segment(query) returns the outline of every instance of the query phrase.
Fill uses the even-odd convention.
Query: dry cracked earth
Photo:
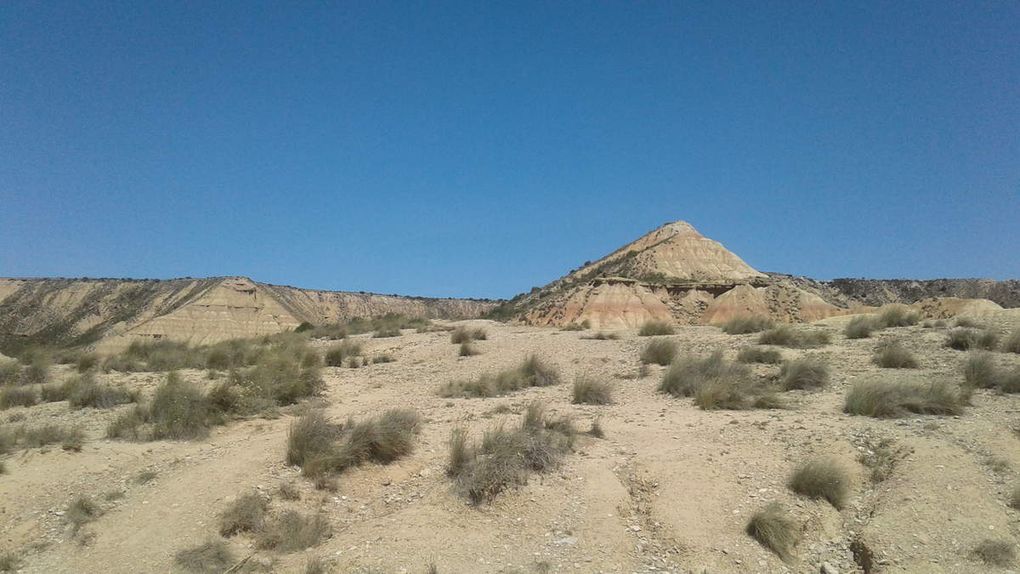
[[[287,553],[261,551],[244,534],[226,539],[246,571],[303,572],[310,557],[322,557],[334,572],[426,572],[430,563],[441,573],[862,572],[1006,572],[976,560],[971,550],[985,538],[1013,542],[1020,536],[1020,515],[1007,504],[1013,486],[1020,478],[1020,397],[978,390],[963,415],[876,419],[842,413],[844,396],[852,382],[870,377],[961,381],[964,353],[943,347],[947,329],[916,326],[884,330],[869,339],[846,340],[841,332],[847,318],[832,318],[809,327],[832,332],[832,344],[813,350],[781,349],[784,357],[821,356],[829,363],[833,378],[824,390],[783,392],[789,408],[780,410],[708,411],[656,391],[664,367],[642,369],[638,356],[648,339],[628,330],[616,340],[589,340],[591,334],[477,321],[458,323],[485,328],[489,338],[476,343],[481,355],[460,358],[447,332],[407,332],[398,338],[364,339],[370,354],[389,352],[396,362],[359,368],[323,368],[327,389],[317,400],[332,419],[365,418],[392,407],[416,408],[424,420],[413,454],[388,465],[368,464],[339,475],[336,492],[321,490],[284,461],[288,427],[304,406],[285,408],[277,418],[233,421],[199,442],[130,442],[105,439],[105,426],[124,408],[71,410],[65,401],[0,411],[2,424],[74,423],[83,426],[87,437],[81,452],[66,452],[58,446],[20,450],[4,458],[6,473],[0,476],[0,549],[17,553],[24,573],[99,572],[177,572],[174,556],[177,551],[217,537],[217,514],[242,493],[258,491],[272,497],[271,510],[321,511],[333,527],[331,537],[309,550]],[[445,472],[450,429],[464,426],[475,437],[503,421],[514,425],[527,403],[543,400],[552,414],[571,416],[582,430],[599,417],[606,438],[581,437],[556,471],[532,475],[526,486],[503,493],[491,503],[473,507],[453,490]],[[435,391],[444,383],[510,367],[532,352],[557,367],[564,383],[486,399],[440,398]],[[851,497],[843,510],[793,494],[785,484],[799,462],[821,455],[836,456],[853,474]],[[790,509],[803,533],[793,557],[785,562],[744,533],[750,514],[775,500]],[[713,326],[683,327],[670,337],[686,355],[723,349],[730,358],[758,335],[726,335]],[[880,369],[870,361],[877,342],[893,336],[905,341],[922,363],[916,371]],[[582,373],[611,380],[614,403],[605,406],[571,405],[571,381]],[[899,458],[888,479],[875,483],[859,459],[885,439]],[[102,515],[73,534],[64,515],[70,500],[83,493],[97,499]],[[151,393],[164,373],[106,374],[99,377]],[[1020,326],[1020,314],[1012,309],[980,318],[1003,331]],[[277,492],[286,482],[298,485],[300,500],[284,500]],[[181,373],[202,386],[212,384],[201,370]],[[1020,364],[1020,356],[996,353],[1002,363]],[[755,365],[759,375],[775,373],[778,366]]]

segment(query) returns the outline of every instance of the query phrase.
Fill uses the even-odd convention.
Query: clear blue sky
[[[867,4],[795,2],[493,3],[6,2],[0,5],[0,276],[110,276],[154,277],[234,275],[307,287],[440,296],[507,297],[549,281],[669,220],[685,219],[762,270],[828,277],[1020,277],[1020,5],[1016,2],[871,2]]]

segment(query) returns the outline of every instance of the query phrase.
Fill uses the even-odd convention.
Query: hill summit
[[[633,328],[653,319],[685,324],[719,323],[739,315],[766,315],[782,321],[811,321],[847,311],[826,301],[813,289],[784,276],[773,276],[757,271],[718,242],[704,236],[686,221],[676,221],[662,226],[594,262],[589,262],[540,289],[519,296],[504,305],[498,312],[526,323],[541,325],[564,325],[586,322],[594,328]]]

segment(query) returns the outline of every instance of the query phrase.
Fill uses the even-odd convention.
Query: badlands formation
[[[860,574],[1016,572],[1020,527],[1020,314],[1017,281],[823,281],[759,272],[685,223],[673,223],[540,289],[503,303],[309,291],[233,278],[164,281],[0,280],[0,353],[0,391],[0,571],[29,574],[134,573],[673,574],[735,573]],[[648,336],[640,334],[650,319],[667,321]]]
[[[890,303],[922,303],[934,315],[943,317],[961,311],[967,301],[949,304],[950,310],[936,314],[937,299],[951,293],[967,292],[971,299],[993,294],[1015,306],[1020,305],[1020,282],[953,280],[938,282],[867,281],[841,280],[825,283],[797,277],[759,272],[717,242],[703,236],[690,224],[680,221],[665,225],[593,263],[589,263],[542,288],[519,296],[504,304],[497,312],[534,325],[562,326],[584,323],[598,329],[634,328],[653,320],[682,324],[720,324],[739,316],[766,316],[782,322],[808,322],[848,313],[869,311],[868,307]],[[995,301],[973,303],[987,309],[1001,308]]]

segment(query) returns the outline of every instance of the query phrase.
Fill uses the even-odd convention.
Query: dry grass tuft
[[[869,315],[854,316],[844,329],[844,336],[848,339],[861,339],[870,337],[873,331],[881,329],[881,325],[876,317]]]
[[[829,383],[829,369],[827,364],[823,359],[814,357],[806,357],[787,361],[783,364],[779,376],[780,384],[784,390],[801,389],[809,390],[823,387]]]
[[[1020,367],[1015,367],[1008,369],[998,366],[992,353],[983,351],[971,352],[963,366],[965,387],[972,388],[980,388],[995,389],[1005,393],[1020,393]]]
[[[671,335],[675,333],[675,330],[673,326],[667,322],[654,320],[644,323],[640,328],[638,334],[640,336],[652,336]]]
[[[577,404],[606,405],[612,402],[612,385],[607,381],[584,375],[580,375],[575,380],[573,386],[573,394],[572,403]]]
[[[721,326],[723,332],[733,335],[754,333],[764,331],[773,327],[775,322],[770,318],[762,316],[741,316],[729,320]]]
[[[221,513],[219,523],[219,531],[222,536],[228,537],[243,532],[260,532],[265,525],[266,513],[268,509],[268,501],[261,495],[257,493],[248,493],[239,497]]]
[[[677,353],[677,347],[675,342],[667,339],[654,339],[647,344],[641,353],[640,359],[643,364],[656,364],[664,366],[668,366],[673,360]]]
[[[271,520],[267,522],[263,530],[257,537],[256,544],[259,548],[273,550],[281,552],[292,552],[306,549],[317,545],[332,535],[332,530],[328,520],[320,513],[310,516],[306,515],[294,510],[286,510]]]
[[[332,426],[319,411],[311,411],[292,424],[288,437],[287,462],[301,466],[306,475],[315,477],[345,470],[371,461],[386,465],[411,453],[414,447],[414,439],[420,428],[420,417],[414,410],[392,409],[374,418],[359,422],[351,420],[343,427]]]
[[[35,386],[12,386],[0,389],[0,410],[6,409],[18,406],[31,407],[38,403],[40,399],[39,393]]]
[[[899,341],[894,339],[881,342],[877,347],[873,358],[873,362],[880,367],[885,368],[908,369],[918,368],[919,363],[915,356]]]
[[[744,347],[738,352],[737,361],[746,364],[758,363],[763,364],[778,364],[782,362],[782,355],[780,351],[764,347],[755,347]]]
[[[455,430],[450,443],[451,448],[448,475],[455,480],[457,489],[474,504],[490,501],[506,489],[526,484],[530,473],[547,471],[556,467],[563,455],[572,449],[576,431],[570,420],[549,418],[540,403],[532,403],[527,409],[518,428],[509,429],[502,425],[485,432],[480,445],[468,445],[463,430]]]
[[[602,426],[599,418],[595,418],[592,422],[589,431],[587,431],[587,434],[595,438],[601,439],[605,437],[605,432]]]
[[[481,354],[481,351],[476,348],[470,341],[465,341],[460,344],[459,352],[459,356],[464,357],[475,356]]]
[[[746,365],[728,362],[724,359],[721,350],[706,358],[684,358],[674,361],[664,374],[658,388],[659,392],[667,393],[677,397],[693,397],[696,405],[705,410],[728,409],[773,408],[778,406],[778,402],[771,390],[754,379],[750,370]]]
[[[945,342],[945,346],[956,350],[995,350],[998,344],[998,336],[995,332],[988,330],[981,330],[969,328],[953,328],[948,334]]]
[[[788,485],[793,492],[811,498],[827,500],[834,507],[838,510],[842,510],[849,494],[850,486],[850,479],[849,475],[839,462],[833,459],[824,458],[808,461],[797,468],[789,479]]]
[[[821,331],[806,331],[795,329],[788,325],[780,325],[764,332],[759,336],[758,343],[764,345],[774,345],[792,348],[814,348],[826,345],[830,342],[830,336],[827,332]]]
[[[1003,342],[1001,350],[1008,353],[1020,354],[1020,328],[1010,333]]]
[[[138,393],[129,391],[125,389],[99,383],[92,372],[87,372],[65,382],[62,386],[60,393],[64,395],[72,408],[83,408],[87,407],[104,409],[127,403],[136,402],[138,398]]]
[[[536,356],[532,355],[523,361],[518,367],[502,371],[494,375],[488,373],[481,375],[478,379],[466,381],[450,381],[439,388],[438,393],[441,397],[457,397],[472,398],[501,396],[511,392],[530,387],[538,387],[559,384],[559,375],[555,368],[547,364]]]
[[[782,560],[786,561],[792,558],[794,548],[800,539],[800,528],[796,521],[777,503],[773,502],[752,515],[746,527],[746,532],[761,544],[778,555]]]
[[[999,540],[985,539],[976,545],[971,554],[975,558],[987,564],[1004,568],[1012,566],[1016,562],[1015,543],[1007,540]]]
[[[228,544],[222,540],[211,540],[199,545],[179,551],[175,555],[175,563],[186,571],[201,574],[220,574],[228,570],[236,561],[235,557]]]
[[[917,383],[882,381],[864,381],[853,384],[845,399],[844,411],[851,414],[869,416],[877,418],[891,418],[900,417],[910,413],[940,415],[956,415],[962,413],[964,400],[960,392],[951,385],[942,381],[936,381],[929,383]]]
[[[5,573],[18,571],[21,566],[21,560],[19,556],[13,552],[9,551],[0,553],[0,571]]]
[[[327,350],[325,356],[325,365],[332,367],[342,367],[353,357],[363,356],[364,352],[361,342],[350,340],[343,340],[343,341]]]
[[[75,498],[68,507],[65,514],[65,518],[72,527],[72,531],[76,532],[87,523],[92,521],[100,516],[101,510],[97,504],[88,496],[81,495]]]
[[[460,326],[451,331],[451,343],[456,344],[462,344],[477,340],[487,340],[487,332],[482,328],[469,328],[464,326]]]
[[[884,328],[902,327],[915,325],[920,321],[921,317],[919,313],[915,310],[906,305],[897,304],[887,306],[879,313],[877,318],[880,325]]]
[[[620,340],[620,335],[616,333],[599,331],[589,336],[585,336],[580,338],[587,340]]]

